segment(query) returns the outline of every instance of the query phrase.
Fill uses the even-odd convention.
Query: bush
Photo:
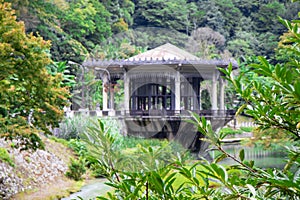
[[[66,172],[66,176],[77,181],[81,180],[83,174],[86,172],[85,163],[84,159],[80,159],[78,160],[71,158],[71,162],[69,166],[69,170]]]
[[[80,134],[86,131],[87,127],[91,125],[93,120],[95,120],[91,117],[87,116],[75,116],[71,118],[65,118],[60,124],[59,128],[59,132],[56,136],[67,140],[74,139],[78,139]]]
[[[14,167],[15,165],[13,160],[11,159],[9,154],[5,148],[0,148],[0,160],[1,160],[7,163],[11,166]]]
[[[72,149],[74,151],[75,151],[76,154],[81,157],[85,157],[85,155],[86,155],[88,151],[86,145],[85,147],[85,143],[84,143],[79,140],[75,139],[71,139],[68,144],[68,147]]]
[[[58,134],[57,132],[56,137],[61,138],[68,140],[74,139],[78,139],[80,138],[80,134],[83,134],[86,130],[87,132],[88,127],[92,127],[95,122],[97,121],[97,117],[93,117],[89,116],[79,115],[80,116],[75,116],[71,118],[65,118],[60,124]],[[117,120],[107,119],[102,122],[107,126],[112,127],[111,130],[110,130],[112,134],[119,134],[120,130],[120,125]]]
[[[54,136],[50,136],[49,139],[53,141],[61,144],[66,147],[68,147],[69,142],[67,140],[60,138],[58,138]]]

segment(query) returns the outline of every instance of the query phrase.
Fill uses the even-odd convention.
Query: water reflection
[[[264,149],[260,147],[251,147],[243,146],[239,144],[231,144],[229,145],[225,145],[224,148],[226,151],[237,158],[239,157],[239,153],[241,149],[244,149],[245,155],[245,160],[253,160],[256,167],[265,168],[272,168],[283,169],[285,165],[287,157],[287,154],[282,147],[282,149]],[[233,164],[234,162],[231,158],[227,158],[220,162],[223,164]],[[210,155],[214,158],[216,155],[213,151]]]

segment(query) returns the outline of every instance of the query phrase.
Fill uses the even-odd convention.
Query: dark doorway
[[[145,113],[149,113],[150,110],[155,111],[163,111],[169,113],[175,110],[175,95],[172,91],[171,85],[167,86],[155,83],[149,83],[141,86],[136,89],[132,94],[130,100],[130,109],[133,113],[136,111],[141,111]],[[162,113],[157,113],[160,114]]]

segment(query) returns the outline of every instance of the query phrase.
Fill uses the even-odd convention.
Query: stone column
[[[110,85],[110,109],[114,110],[114,86],[111,82]]]
[[[129,78],[127,76],[126,71],[124,74],[124,105],[125,115],[127,111],[128,112],[129,112],[129,108],[130,96],[130,90],[129,86],[130,86],[129,82]]]
[[[103,88],[102,99],[103,107],[103,111],[107,111],[108,109],[108,91],[109,87],[104,87],[106,86],[105,85],[107,86],[108,84],[108,78],[106,73],[103,74],[102,83]]]
[[[212,103],[211,101],[212,105],[212,110],[215,115],[218,109],[217,100],[217,76],[218,72],[216,69],[213,73],[212,80],[212,101],[211,99]]]
[[[199,110],[202,110],[202,101],[201,96],[202,98],[201,93],[202,92],[201,83],[203,81],[200,81],[199,85],[200,83],[199,88]]]
[[[181,88],[180,72],[178,71],[176,72],[175,83],[175,111],[179,113],[180,113],[180,88],[181,90],[180,86]]]
[[[220,104],[219,109],[221,112],[222,113],[224,114],[225,108],[225,80],[221,77],[220,76],[219,83],[219,89],[220,93],[219,100]]]

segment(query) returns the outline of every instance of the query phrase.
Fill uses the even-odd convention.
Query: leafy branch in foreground
[[[271,64],[263,57],[258,57],[259,63],[251,64],[250,66],[253,70],[254,73],[260,76],[260,81],[256,79],[249,81],[243,79],[243,74],[241,74],[237,77],[233,77],[232,72],[232,66],[229,66],[228,69],[219,69],[225,75],[224,78],[228,80],[233,86],[240,97],[244,100],[245,104],[241,106],[237,114],[246,109],[246,113],[255,119],[256,124],[258,124],[262,130],[272,128],[278,128],[287,131],[293,135],[293,139],[300,140],[300,65],[299,61],[300,57],[300,48],[299,20],[295,20],[291,22],[281,19],[280,20],[288,29],[288,33],[283,36],[279,48],[279,54],[285,54],[287,62],[283,63],[278,62],[275,66]]]
[[[116,141],[116,138],[104,124],[100,121],[92,127],[81,137],[87,144],[89,155],[94,157],[98,162],[97,166],[102,168],[108,181],[107,185],[111,186],[114,190],[110,192],[104,197],[98,197],[98,199],[250,199],[279,199],[287,196],[291,199],[299,199],[297,195],[300,191],[300,169],[299,148],[295,148],[291,149],[290,158],[287,166],[284,171],[273,169],[264,170],[255,167],[254,162],[244,160],[245,156],[243,149],[240,151],[238,159],[225,151],[222,146],[222,140],[227,134],[212,131],[211,127],[209,122],[193,113],[193,122],[206,136],[206,140],[212,143],[216,150],[222,153],[211,162],[203,160],[198,161],[184,160],[180,155],[168,157],[169,162],[165,162],[164,157],[160,155],[166,155],[166,147],[162,146],[158,147],[150,146],[137,147],[136,152],[130,153],[119,148]],[[228,166],[219,164],[220,161],[226,157],[233,159],[236,163]],[[291,171],[292,165],[297,171]]]
[[[200,118],[197,114],[191,113],[193,120],[190,121],[197,126],[199,131],[206,136],[205,140],[209,141],[214,148],[207,151],[216,150],[220,152],[221,154],[215,158],[211,164],[202,164],[203,167],[208,170],[209,173],[202,171],[203,174],[207,174],[214,179],[216,183],[222,183],[221,186],[229,190],[240,199],[248,199],[246,195],[247,191],[252,193],[253,197],[261,199],[276,197],[286,197],[288,196],[292,199],[299,199],[300,185],[299,187],[300,179],[300,147],[294,147],[291,149],[287,148],[289,155],[289,159],[283,171],[276,169],[269,169],[265,170],[255,167],[254,161],[244,161],[245,155],[243,148],[239,153],[238,159],[225,151],[222,146],[222,140],[227,136],[222,132],[214,132],[209,124],[204,117]],[[216,164],[225,158],[229,158],[235,161],[237,163],[226,168]],[[229,174],[230,170],[238,170],[243,175],[235,180],[231,180]],[[291,171],[291,166],[295,166],[296,172]],[[223,197],[228,196],[223,193]],[[266,189],[267,193],[263,193]]]

